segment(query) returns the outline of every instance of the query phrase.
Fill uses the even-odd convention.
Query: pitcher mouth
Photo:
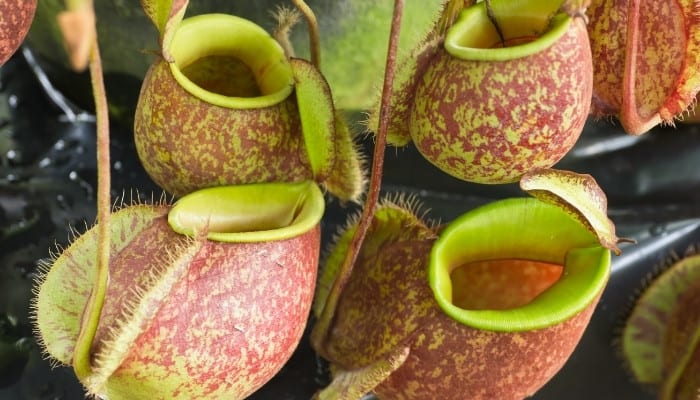
[[[563,274],[564,266],[548,262],[519,259],[499,259],[471,262],[455,267],[450,274],[450,278],[452,286],[452,303],[459,308],[471,310],[505,310],[526,305],[559,281]]]
[[[559,208],[534,199],[522,198],[495,202],[467,213],[449,225],[441,234],[432,249],[428,270],[429,283],[439,306],[448,316],[465,325],[480,329],[508,332],[523,331],[546,328],[568,320],[594,302],[606,285],[610,269],[610,252],[599,245],[597,239],[583,226]],[[509,298],[496,298],[492,295],[512,287]],[[464,293],[465,287],[457,287],[466,280],[472,280],[465,285],[477,293]],[[490,287],[479,285],[480,273]],[[518,282],[498,282],[497,279],[518,279]],[[524,268],[537,269],[528,272]],[[512,291],[524,291],[520,295]]]
[[[502,39],[494,24],[488,17],[484,3],[479,3],[475,5],[464,9],[455,23],[447,33],[444,45],[446,51],[454,57],[465,60],[486,61],[507,61],[532,55],[545,50],[551,46],[561,37],[565,34],[572,20],[570,16],[563,14],[558,14],[553,17],[547,29],[543,33],[538,31],[527,17],[518,18],[512,17],[502,23],[507,28]]]
[[[204,234],[211,240],[222,242],[240,243],[260,242],[289,239],[304,234],[319,224],[325,209],[325,204],[322,192],[314,182],[306,181],[297,183],[264,183],[241,185],[212,187],[199,190],[189,194],[177,201],[168,214],[168,222],[174,231],[189,236]]]
[[[174,34],[169,49],[173,59],[170,65],[173,76],[184,89],[194,96],[217,106],[239,109],[246,109],[267,107],[280,103],[292,93],[294,84],[291,67],[281,46],[262,28],[250,21],[227,14],[204,14],[184,19]]]

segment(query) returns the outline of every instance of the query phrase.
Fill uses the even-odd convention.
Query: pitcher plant
[[[261,182],[294,182],[313,179],[343,200],[357,200],[363,189],[363,177],[360,157],[345,121],[335,110],[329,86],[317,68],[306,60],[287,57],[281,45],[262,28],[250,21],[227,14],[206,14],[180,20],[187,4],[185,0],[175,14],[164,22],[146,6],[147,12],[161,32],[161,55],[150,68],[143,82],[135,117],[134,132],[137,151],[145,169],[157,184],[173,194],[182,195],[200,188],[220,185]]]
[[[372,391],[381,399],[433,399],[438,393],[446,398],[497,399],[520,399],[532,395],[560,369],[578,343],[609,276],[610,254],[585,227],[558,208],[534,199],[511,199],[493,203],[468,213],[443,228],[430,227],[408,210],[388,202],[377,212],[359,259],[334,314],[334,321],[323,344],[316,349],[332,363],[335,380],[318,398],[337,399],[359,398],[363,391]],[[316,307],[323,307],[324,285],[333,279],[334,261],[345,249],[348,233],[342,235],[333,249],[321,281]],[[345,376],[360,375],[351,381]]]
[[[302,336],[310,308],[315,285],[320,245],[320,222],[324,209],[323,195],[314,182],[288,184],[256,184],[203,189],[184,197],[172,206],[166,204],[129,206],[112,215],[109,285],[103,298],[104,306],[89,354],[93,367],[90,375],[81,379],[88,393],[110,399],[143,399],[244,398],[268,381],[286,362]],[[78,335],[86,321],[81,317],[95,284],[97,236],[97,227],[80,236],[51,263],[38,289],[34,305],[37,330],[46,353],[60,364],[71,364]]]
[[[657,277],[641,292],[625,322],[620,339],[620,350],[628,367],[636,381],[652,389],[660,400],[695,400],[700,392],[700,256],[692,254],[674,262],[670,267]]]
[[[437,29],[410,57],[404,59],[398,74],[388,135],[388,143],[402,147],[412,141],[426,159],[445,172],[462,180],[490,184],[514,182],[529,171],[551,167],[571,149],[580,135],[589,112],[592,89],[592,62],[585,22],[579,14],[570,15],[558,9],[561,1],[492,2],[478,2],[460,11],[455,22],[446,27],[444,35]],[[376,129],[378,115],[374,111],[368,122],[370,130]]]
[[[37,4],[37,0],[4,0],[0,5],[0,65],[3,65],[15,52],[19,47],[27,34],[32,23]]]

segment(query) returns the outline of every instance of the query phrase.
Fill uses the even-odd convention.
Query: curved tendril
[[[302,0],[292,0],[293,3],[304,16],[307,22],[309,35],[311,59],[311,63],[318,69],[320,70],[321,57],[320,42],[320,35],[317,20],[315,15],[309,6]]]

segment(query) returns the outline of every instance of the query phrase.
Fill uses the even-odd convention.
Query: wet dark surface
[[[94,124],[86,114],[71,122],[41,89],[21,55],[0,69],[0,399],[81,399],[84,394],[69,368],[52,368],[47,360],[43,360],[33,337],[28,315],[33,283],[40,264],[58,247],[67,245],[74,231],[81,232],[94,221],[95,156],[94,151]],[[653,399],[653,395],[645,392],[629,379],[614,346],[615,335],[632,297],[645,276],[661,266],[672,253],[682,254],[692,245],[700,242],[700,173],[696,165],[700,157],[700,130],[695,127],[663,128],[639,137],[626,136],[609,122],[590,122],[576,147],[558,167],[593,174],[608,194],[611,218],[617,223],[619,235],[635,238],[639,243],[624,248],[623,255],[614,259],[611,281],[577,350],[560,373],[533,398],[542,400],[567,399]],[[475,206],[497,198],[523,195],[515,185],[488,186],[468,184],[451,179],[428,164],[412,149],[388,149],[385,179],[386,192],[413,192],[430,210],[429,217],[447,221]],[[327,380],[324,371],[305,338],[293,357],[276,378],[251,398],[257,399],[308,399]],[[112,174],[114,199],[158,198],[161,192],[144,173],[135,155],[130,129],[114,125],[112,132]],[[326,241],[353,209],[330,201],[323,225]]]

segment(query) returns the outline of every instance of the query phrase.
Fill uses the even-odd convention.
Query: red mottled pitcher
[[[137,205],[124,208],[112,215],[110,276],[102,313],[90,353],[92,371],[82,382],[89,393],[111,399],[244,399],[271,378],[291,356],[304,332],[315,286],[320,244],[319,222],[324,210],[323,194],[313,182],[294,184],[265,184],[209,188],[188,195],[173,205]],[[38,288],[34,306],[36,327],[46,353],[59,363],[70,364],[81,327],[83,311],[95,281],[96,229],[91,229],[77,239],[54,260]]]
[[[22,43],[32,23],[37,4],[36,0],[3,0],[0,4],[0,65],[4,64],[14,53]]]

